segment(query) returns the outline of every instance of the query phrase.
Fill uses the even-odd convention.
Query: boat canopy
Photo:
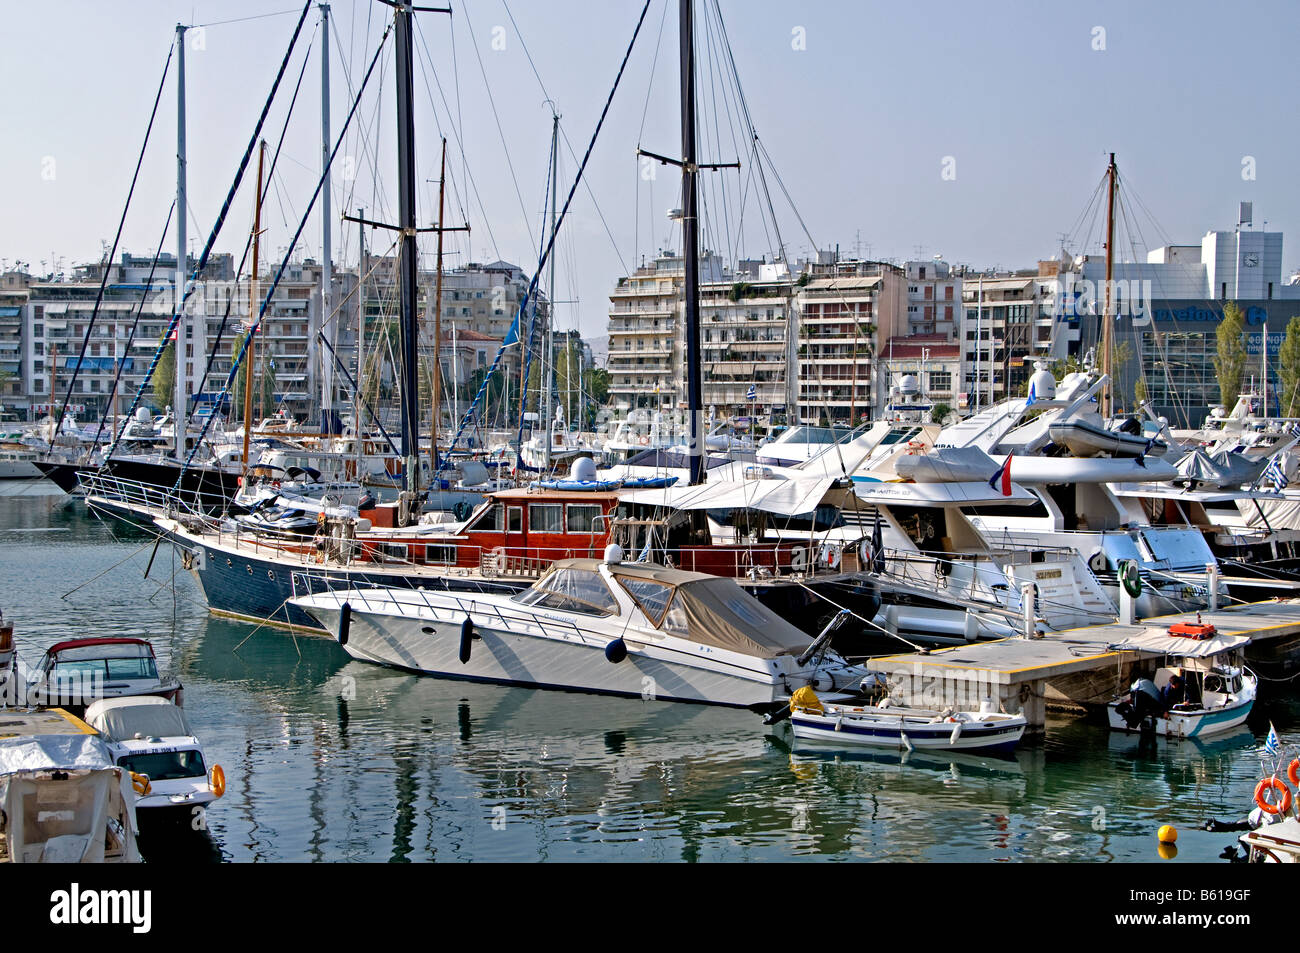
[[[1246,636],[1218,635],[1203,640],[1169,635],[1166,630],[1148,629],[1141,634],[1111,645],[1112,650],[1136,651],[1149,654],[1176,656],[1184,658],[1206,658],[1245,647],[1251,640]]]
[[[895,470],[900,477],[922,483],[971,482],[987,482],[1000,467],[987,453],[977,447],[942,447],[925,454],[903,455],[895,460]]]
[[[75,661],[91,659],[149,657],[153,656],[152,646],[147,641],[131,638],[98,638],[96,639],[74,640],[57,643],[49,648],[45,654],[52,656],[56,656],[62,661]]]
[[[753,480],[670,487],[622,493],[622,502],[684,510],[747,509],[761,511],[783,516],[795,516],[813,512],[822,503],[836,481],[831,477],[787,480]]]
[[[1251,460],[1243,455],[1222,451],[1212,457],[1202,449],[1196,447],[1177,463],[1178,480],[1201,484],[1209,484],[1221,487],[1237,486],[1254,482],[1267,466],[1268,460]]]
[[[183,710],[167,699],[156,696],[127,696],[96,701],[86,709],[85,720],[105,737],[115,741],[129,740],[138,734],[145,737],[187,737],[195,735]]]
[[[649,564],[626,563],[604,564],[595,559],[562,560],[556,564],[557,571],[564,567],[595,569],[606,564],[610,573],[661,630],[698,643],[764,659],[797,654],[808,648],[812,640],[808,635],[777,615],[739,586],[734,580]]]

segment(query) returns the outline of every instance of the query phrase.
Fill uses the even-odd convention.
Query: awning
[[[793,516],[813,512],[822,502],[836,480],[828,478],[812,478],[793,480],[759,480],[737,481],[634,491],[620,494],[620,499],[625,502],[684,510],[729,509],[751,509],[786,516]]]

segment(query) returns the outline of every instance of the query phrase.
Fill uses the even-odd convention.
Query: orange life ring
[[[223,768],[218,764],[214,764],[209,773],[209,781],[210,789],[216,798],[220,798],[224,795],[226,787],[226,781]]]
[[[1292,801],[1292,793],[1285,783],[1275,776],[1261,779],[1254,792],[1255,803],[1264,812],[1271,815],[1285,814],[1289,811]],[[1278,801],[1274,803],[1267,800],[1266,793],[1270,788],[1280,792]]]
[[[1287,770],[1287,776],[1293,785],[1300,789],[1300,758],[1296,758],[1291,761]]]
[[[643,436],[639,438],[640,445],[648,445],[649,441],[648,436]]]

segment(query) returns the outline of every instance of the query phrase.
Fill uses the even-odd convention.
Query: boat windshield
[[[51,677],[56,679],[73,678],[100,675],[108,679],[154,679],[158,677],[155,659],[147,657],[94,659],[55,662]]]
[[[164,781],[203,777],[207,772],[201,752],[194,750],[154,753],[144,752],[125,755],[118,759],[118,765],[130,771],[147,776],[152,781]]]
[[[619,582],[651,622],[658,627],[673,595],[674,587],[651,580],[623,577],[618,577]]]
[[[592,615],[611,615],[617,613],[618,606],[613,594],[596,572],[578,568],[562,568],[552,572],[523,592],[513,597],[514,601],[524,605],[542,607]]]
[[[817,444],[827,445],[840,442],[848,438],[851,434],[850,428],[844,427],[825,428],[810,426],[797,426],[782,434],[780,442],[784,444],[796,443]]]

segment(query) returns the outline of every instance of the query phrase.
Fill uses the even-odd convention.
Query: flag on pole
[[[751,383],[747,391],[746,398],[747,400],[752,402],[756,400],[757,396],[755,385]]]
[[[1272,723],[1270,722],[1269,731],[1265,742],[1264,751],[1271,757],[1277,757],[1280,752],[1280,741]]]
[[[1266,468],[1263,475],[1267,479],[1272,483],[1275,489],[1280,490],[1284,489],[1290,484],[1283,471],[1279,459],[1276,455]]]
[[[1013,456],[1009,454],[1004,462],[993,475],[988,482],[991,488],[996,490],[1000,488],[1002,496],[1011,496],[1011,476],[1009,466]]]
[[[1032,378],[1031,378],[1028,391],[1028,398],[1026,406],[1032,405],[1037,400],[1036,385],[1036,381]]]

